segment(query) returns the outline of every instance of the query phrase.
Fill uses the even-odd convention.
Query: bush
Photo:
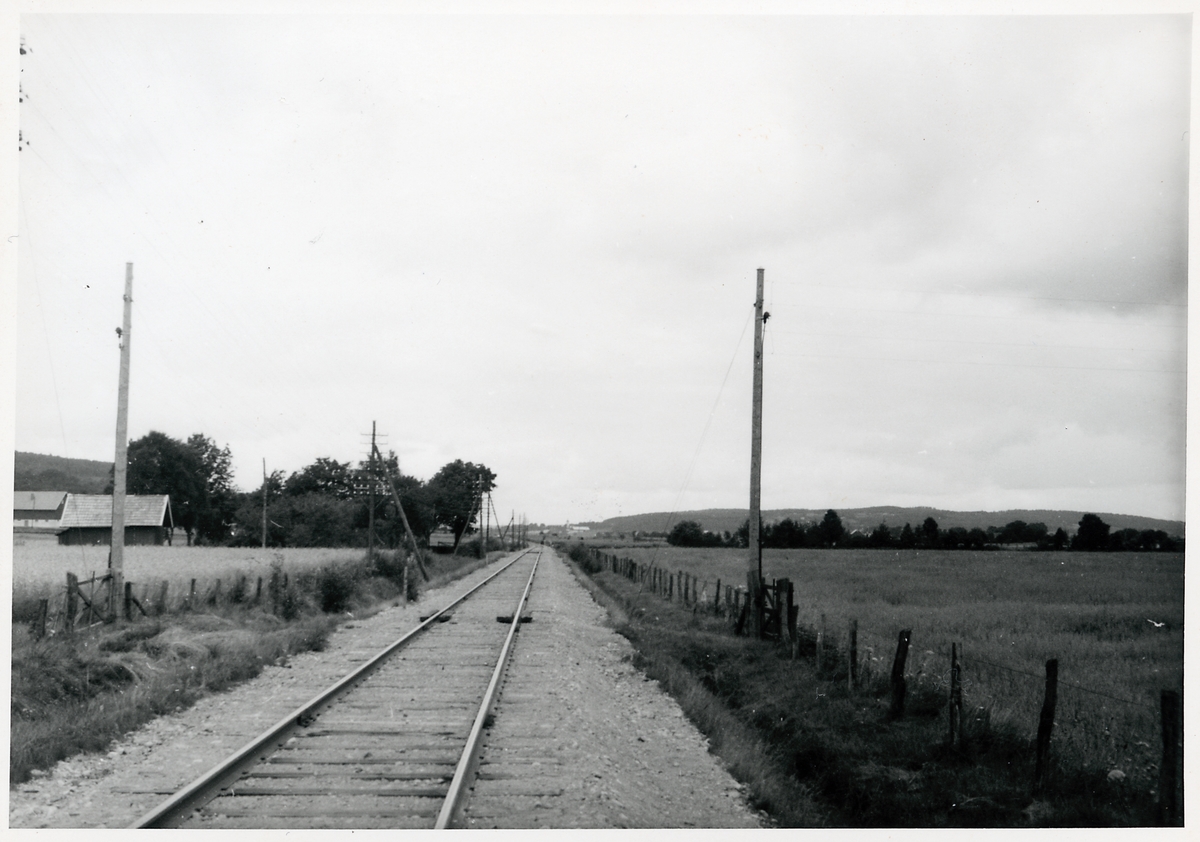
[[[347,610],[355,593],[355,576],[352,570],[344,566],[326,566],[319,570],[316,577],[316,597],[322,611],[326,613],[340,613]]]
[[[581,542],[570,545],[568,555],[571,559],[581,566],[585,573],[591,575],[600,572],[602,568],[600,561],[596,558],[595,553],[590,550]]]

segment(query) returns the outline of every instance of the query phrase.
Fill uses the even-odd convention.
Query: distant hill
[[[15,455],[14,474],[14,491],[66,491],[74,493],[93,494],[103,493],[108,483],[112,463],[93,460],[68,458],[16,451]]]
[[[868,531],[882,523],[892,527],[902,527],[907,522],[915,528],[932,516],[942,530],[955,527],[985,529],[989,526],[1002,527],[1008,523],[1019,520],[1028,523],[1045,523],[1051,533],[1060,527],[1070,534],[1076,532],[1084,511],[1035,510],[975,511],[961,512],[922,507],[881,506],[864,508],[836,510],[846,529]],[[748,516],[748,509],[710,509],[670,514],[666,513],[653,513],[615,517],[599,522],[584,524],[596,531],[630,532],[634,531],[667,532],[677,523],[684,520],[697,521],[703,529],[715,532],[736,531]],[[1093,512],[1114,529],[1161,530],[1171,536],[1184,537],[1184,523],[1141,516]],[[777,509],[762,511],[764,522],[773,523],[789,518],[801,523],[821,521],[827,509]]]

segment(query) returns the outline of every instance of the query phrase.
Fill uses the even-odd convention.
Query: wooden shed
[[[113,497],[109,495],[68,494],[59,523],[58,538],[60,545],[106,545],[111,543]],[[125,545],[161,545],[168,540],[174,524],[168,495],[127,495],[125,499]]]

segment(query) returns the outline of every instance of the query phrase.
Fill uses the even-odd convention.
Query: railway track
[[[542,550],[533,547],[504,562],[494,574],[441,609],[422,618],[422,623],[139,819],[133,827],[236,828],[443,828],[457,824],[477,769],[481,737],[491,718],[502,678],[533,584]]]

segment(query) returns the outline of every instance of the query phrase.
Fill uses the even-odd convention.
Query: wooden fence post
[[[797,630],[798,606],[794,604],[794,586],[790,580],[786,580],[786,596],[785,601],[787,638],[790,644],[792,661],[798,657],[798,634]]]
[[[1163,690],[1161,696],[1163,755],[1160,768],[1159,799],[1160,819],[1163,826],[1183,826],[1182,775],[1182,713],[1179,694],[1175,691]]]
[[[40,641],[45,635],[46,623],[48,612],[48,599],[43,598],[39,600],[38,612],[32,624],[32,630],[34,638]]]
[[[823,666],[824,646],[824,642],[826,623],[826,616],[822,613],[819,627],[817,631],[816,650],[816,669],[819,674]]]
[[[899,633],[898,644],[891,675],[892,700],[890,710],[890,714],[894,719],[903,715],[906,691],[906,685],[904,674],[911,635],[911,630],[903,630]]]
[[[155,607],[156,614],[161,615],[166,612],[167,602],[167,598],[169,585],[168,581],[164,579],[161,585]]]
[[[963,727],[962,716],[962,699],[960,665],[958,658],[958,648],[956,643],[952,643],[951,654],[950,686],[949,697],[949,746],[961,748]]]
[[[857,643],[857,634],[858,626],[857,619],[853,618],[849,620],[848,639],[848,689],[852,695],[858,687],[858,666]]]
[[[187,601],[187,606],[190,610],[194,606],[196,589],[196,579],[190,579],[190,586]]]
[[[263,579],[260,575],[257,579],[254,601],[255,606],[260,603],[263,583]]]
[[[78,579],[75,574],[68,572],[66,575],[66,587],[67,591],[66,598],[66,605],[64,617],[64,630],[69,634],[74,632],[75,620],[78,609]]]
[[[132,621],[132,583],[125,580],[123,590],[123,616],[126,621]]]
[[[718,577],[716,581],[713,610],[714,616],[720,616],[721,598],[722,592],[721,581]]]
[[[1058,663],[1057,659],[1051,659],[1046,662],[1046,678],[1044,703],[1040,715],[1037,734],[1035,775],[1033,793],[1040,794],[1044,789],[1047,772],[1049,748],[1053,726],[1057,695],[1057,681]]]

